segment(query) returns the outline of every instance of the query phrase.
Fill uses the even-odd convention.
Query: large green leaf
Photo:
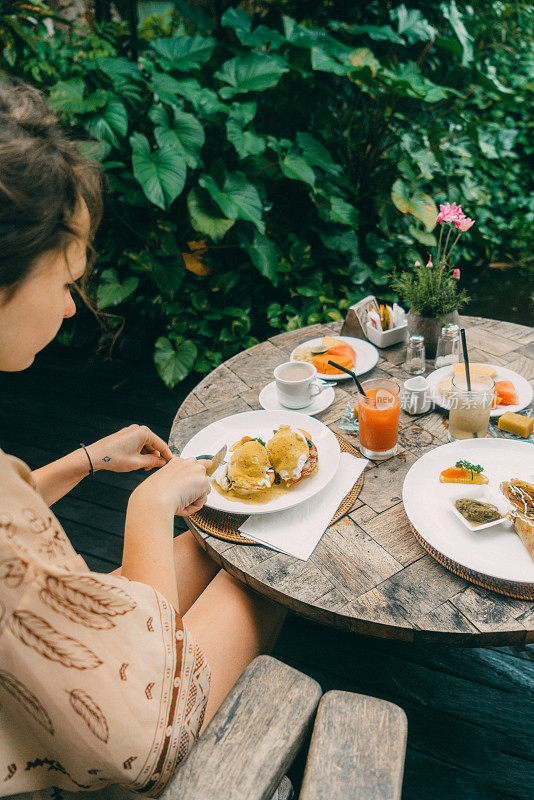
[[[157,142],[160,147],[168,145],[177,147],[185,159],[188,166],[193,168],[197,167],[200,161],[200,152],[205,141],[205,136],[203,127],[198,121],[195,116],[175,108],[172,112],[173,121],[169,122],[167,110],[161,106],[154,106],[149,113],[149,116],[155,124],[154,134]]]
[[[235,220],[222,217],[218,208],[208,196],[204,196],[198,189],[192,189],[187,196],[187,204],[192,226],[197,231],[209,237],[216,242],[220,241],[231,227],[235,224]]]
[[[274,29],[269,28],[263,25],[260,25],[251,32],[236,31],[238,37],[241,43],[247,47],[260,50],[267,48],[271,51],[279,49],[285,41],[284,36]]]
[[[442,3],[440,7],[444,17],[449,21],[462,47],[462,65],[464,66],[473,60],[473,38],[466,29],[459,11],[454,0],[450,0],[449,4]]]
[[[512,94],[515,92],[514,88],[504,85],[498,77],[496,68],[486,59],[484,62],[484,69],[482,70],[474,66],[472,67],[477,75],[480,82],[483,87],[492,91],[496,91],[501,94]]]
[[[142,80],[142,75],[140,70],[136,63],[123,57],[111,57],[97,56],[96,61],[99,68],[111,79],[114,84],[118,83],[122,85],[125,82],[133,80]]]
[[[279,162],[281,170],[285,176],[291,179],[303,181],[313,187],[315,185],[316,175],[312,168],[303,157],[294,152],[290,152],[283,158],[281,158]]]
[[[226,175],[222,189],[218,186],[213,178],[207,174],[200,177],[199,184],[208,191],[212,198],[228,218],[246,220],[252,222],[261,233],[265,233],[265,226],[262,220],[262,204],[261,199],[254,185],[248,182],[245,175],[240,172],[234,172]]]
[[[397,179],[393,185],[391,193],[391,197],[394,204],[402,213],[410,213],[418,219],[423,222],[427,231],[431,232],[435,226],[438,211],[432,198],[419,190],[416,190],[411,197],[408,185],[401,179]]]
[[[99,309],[118,305],[130,296],[137,289],[139,282],[139,278],[131,276],[122,283],[119,282],[117,272],[113,269],[109,269],[102,272],[97,290],[97,305]]]
[[[243,131],[244,127],[254,119],[258,105],[254,102],[248,102],[244,103],[234,102],[231,107],[226,126],[227,138],[234,146],[240,158],[245,158],[251,155],[260,155],[266,148],[266,140],[264,136],[259,135],[252,131]]]
[[[86,87],[82,78],[74,78],[69,80],[58,82],[50,91],[48,102],[55,111],[61,111],[71,113],[84,113],[94,111],[105,106],[108,101],[109,93],[100,88],[85,98]]]
[[[389,41],[401,44],[405,44],[405,40],[400,36],[388,25],[377,26],[373,25],[353,25],[343,22],[334,21],[329,24],[330,29],[344,33],[349,33],[358,36],[363,34],[376,41]]]
[[[411,235],[420,243],[428,247],[433,247],[437,245],[437,241],[434,234],[422,229],[415,225],[410,225],[408,230]]]
[[[271,49],[278,49],[285,40],[284,36],[275,30],[262,25],[259,26],[252,32],[251,28],[252,24],[252,17],[242,9],[238,7],[227,9],[221,17],[221,25],[225,27],[229,27],[234,29],[241,43],[250,48],[261,49],[268,45]]]
[[[93,137],[99,140],[108,142],[115,147],[119,147],[119,137],[124,137],[128,129],[128,118],[126,109],[123,103],[116,97],[111,97],[104,109],[97,115],[87,120],[86,127]]]
[[[210,60],[217,41],[211,37],[178,35],[173,37],[156,39],[150,45],[164,60],[168,68],[186,72],[200,67]]]
[[[85,157],[93,161],[102,162],[109,154],[112,148],[108,142],[104,141],[97,141],[81,140],[76,142],[77,147],[80,153]]]
[[[192,102],[197,100],[202,90],[200,83],[196,79],[190,78],[178,80],[169,75],[162,73],[154,73],[151,80],[151,87],[156,97],[161,100],[175,107],[180,107],[182,104],[182,97]]]
[[[275,243],[265,235],[255,231],[253,242],[249,244],[242,240],[242,246],[250,256],[251,260],[261,274],[268,278],[275,287],[278,283],[279,278],[278,271],[278,265],[280,258],[280,252]]]
[[[431,180],[435,171],[440,167],[432,151],[428,149],[420,149],[410,154],[419,168],[423,177],[427,180]]]
[[[329,152],[324,145],[310,134],[305,132],[298,132],[296,136],[297,143],[302,150],[302,156],[309,165],[319,167],[326,172],[332,175],[340,175],[342,171],[342,167],[334,162]]]
[[[330,38],[324,30],[310,28],[300,25],[293,19],[288,16],[283,16],[283,21],[284,33],[287,41],[295,46],[309,48],[322,43],[329,41]]]
[[[129,138],[132,149],[132,161],[134,176],[142,187],[146,197],[155,205],[163,209],[167,209],[184,188],[187,168],[185,160],[182,154],[176,146],[165,145],[155,151],[151,151],[149,142],[143,134],[135,133]]]
[[[265,137],[257,134],[252,131],[243,131],[235,119],[229,119],[226,124],[227,138],[234,146],[240,158],[242,159],[252,155],[258,155],[264,152],[266,148],[266,142]]]
[[[157,369],[160,376],[167,386],[171,388],[175,386],[189,374],[196,360],[198,351],[196,345],[191,340],[184,340],[174,346],[168,338],[164,337],[159,337],[156,342],[154,353],[154,361]]]
[[[289,70],[287,63],[280,56],[263,53],[249,53],[243,56],[238,56],[224,63],[219,71],[214,76],[228,85],[220,90],[220,95],[227,100],[236,94],[254,91],[262,91],[276,85],[283,74]]]
[[[435,35],[437,31],[425,18],[420,10],[416,9],[412,9],[408,10],[404,4],[390,10],[390,18],[397,21],[399,35],[404,35],[411,45],[418,41],[432,39]]]
[[[311,48],[311,60],[312,68],[316,71],[321,71],[343,76],[347,75],[350,68],[347,64],[342,63],[331,55],[324,48],[315,46]]]
[[[228,8],[223,14],[221,18],[221,25],[224,27],[230,27],[237,31],[247,33],[251,31],[252,21],[251,16],[242,9],[238,7],[234,8]]]
[[[421,99],[425,102],[430,103],[435,103],[441,100],[446,99],[451,90],[446,87],[440,86],[436,84],[424,77],[418,65],[414,62],[404,62],[406,63],[396,65],[392,70],[381,70],[381,76],[389,81],[392,88],[400,94]]]
[[[333,222],[342,224],[357,228],[358,224],[358,214],[356,209],[349,203],[339,197],[334,196],[330,198],[331,214],[331,219]]]

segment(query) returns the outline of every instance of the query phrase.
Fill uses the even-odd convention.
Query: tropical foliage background
[[[343,318],[346,307],[370,292],[391,300],[390,274],[426,259],[433,244],[437,203],[456,200],[477,223],[455,252],[462,270],[482,264],[526,270],[534,264],[534,190],[532,181],[534,72],[533,38],[534,4],[526,2],[431,3],[411,0],[401,4],[379,0],[355,5],[337,0],[262,3],[255,14],[220,2],[214,10],[175,0],[173,10],[146,18],[138,30],[138,59],[131,58],[130,30],[122,21],[67,28],[47,22],[44,3],[0,2],[0,68],[42,88],[85,154],[101,162],[107,178],[105,221],[98,235],[94,286],[99,308],[118,314],[108,324],[112,330],[124,322],[119,344],[123,351],[150,352],[166,385],[174,386],[193,370],[203,374],[238,351],[279,330]]]

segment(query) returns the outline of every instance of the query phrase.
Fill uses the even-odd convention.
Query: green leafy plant
[[[2,66],[42,88],[85,154],[101,163],[107,178],[105,219],[96,242],[99,257],[94,278],[99,308],[111,308],[126,321],[118,343],[148,348],[165,383],[172,387],[192,371],[203,373],[276,331],[342,319],[347,306],[371,292],[388,301],[395,299],[391,271],[414,261],[427,262],[427,249],[435,246],[436,200],[463,196],[477,217],[476,234],[455,251],[465,270],[476,264],[529,264],[534,250],[534,196],[524,164],[533,151],[529,113],[533,92],[532,4],[486,3],[460,9],[453,0],[421,10],[401,4],[314,4],[314,22],[296,17],[302,7],[287,0],[268,4],[253,16],[235,7],[213,19],[200,8],[175,0],[176,13],[142,23],[138,62],[128,59],[128,30],[120,23],[55,33],[22,45],[16,69],[4,55]]]
[[[0,0],[0,45],[3,57],[10,67],[14,67],[22,54],[29,49],[35,50],[38,36],[44,32],[46,35],[45,20],[60,19],[42,0]]]

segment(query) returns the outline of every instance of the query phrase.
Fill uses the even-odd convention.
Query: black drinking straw
[[[461,329],[460,333],[461,333],[462,344],[464,360],[466,372],[467,388],[468,391],[471,391],[471,382],[469,366],[469,362],[465,331],[465,329]]]
[[[367,396],[363,388],[356,375],[353,371],[346,368],[332,361],[328,361],[329,365],[333,366],[351,376],[355,382],[360,393],[365,397]]]
[[[466,372],[467,390],[471,393],[471,382],[469,366],[469,360],[467,348],[465,329],[461,329],[460,333],[461,333],[462,344],[464,360]],[[478,434],[475,430],[473,433],[473,438],[478,438]]]

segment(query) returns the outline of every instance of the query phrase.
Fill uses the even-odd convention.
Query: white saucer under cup
[[[299,410],[311,404],[312,400],[328,387],[317,382],[317,370],[312,363],[298,361],[290,361],[277,366],[274,371],[274,375],[278,397],[281,406],[293,410]]]
[[[318,414],[331,406],[335,399],[335,389],[331,386],[327,386],[325,390],[315,397],[310,404],[302,408],[298,409],[299,413],[311,416]],[[263,387],[259,394],[259,403],[266,411],[288,410],[279,402],[275,380]]]

